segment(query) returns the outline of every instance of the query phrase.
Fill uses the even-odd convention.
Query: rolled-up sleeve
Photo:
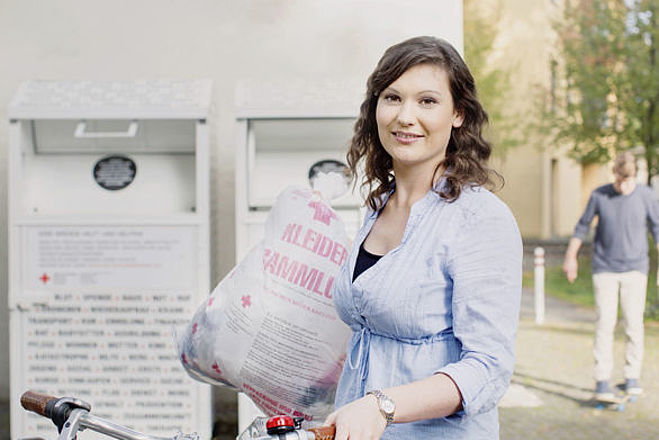
[[[646,193],[645,191],[647,210],[647,219],[650,231],[654,239],[655,245],[659,245],[659,202],[656,197],[653,191],[648,187]]]
[[[462,395],[463,410],[466,415],[475,415],[492,409],[502,397],[508,387],[514,366],[515,352],[515,341],[518,324],[521,295],[522,242],[515,219],[505,205],[501,203],[480,208],[465,218],[465,224],[456,240],[447,268],[453,284],[452,304],[453,332],[461,344],[461,352],[459,361],[447,365],[435,372],[447,374],[457,385]]]
[[[596,193],[594,192],[590,197],[587,204],[586,208],[583,213],[576,225],[574,230],[573,237],[584,241],[589,231],[591,223],[594,217],[597,213],[597,202]]]

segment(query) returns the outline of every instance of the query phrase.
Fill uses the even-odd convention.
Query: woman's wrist
[[[373,397],[377,406],[378,411],[385,420],[387,426],[393,423],[396,406],[394,401],[386,394],[381,390],[378,389],[367,392],[366,397],[371,396]]]

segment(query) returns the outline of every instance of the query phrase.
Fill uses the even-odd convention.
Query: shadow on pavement
[[[517,384],[529,389],[535,390],[565,399],[573,401],[581,407],[588,408],[605,409],[621,411],[617,404],[603,405],[594,398],[592,388],[577,387],[572,384],[542,377],[534,376],[527,374],[515,372],[511,381],[511,383]],[[621,395],[625,384],[620,383],[615,385],[616,388]],[[571,392],[587,393],[588,398],[573,395]],[[629,401],[630,405],[634,403],[636,399]]]
[[[539,391],[569,400],[574,402],[581,406],[592,406],[592,399],[586,399],[577,397],[566,392],[562,390],[553,389],[551,386],[547,387],[540,384],[531,383],[526,381],[521,381],[517,380],[513,377],[511,383],[519,384],[528,389],[531,389]],[[580,391],[584,389],[576,388],[569,384],[560,384],[561,386],[575,390]]]
[[[593,335],[593,329],[589,327],[582,326],[576,325],[572,325],[564,323],[546,323],[542,325],[536,325],[528,321],[524,321],[523,324],[529,323],[527,330],[531,331],[544,332],[550,331],[550,332],[571,334],[578,335]]]
[[[587,392],[592,392],[592,389],[588,388],[580,387],[576,387],[571,384],[554,380],[522,373],[514,372],[512,382],[521,384],[525,386],[527,384],[515,380],[515,378],[521,378],[525,380],[539,381],[544,383],[556,385],[568,388],[575,390]]]

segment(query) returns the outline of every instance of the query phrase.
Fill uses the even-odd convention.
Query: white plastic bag
[[[331,296],[331,285],[340,266],[348,255],[348,241],[343,223],[326,201],[309,189],[291,187],[280,193],[266,221],[264,239],[219,284],[208,299],[198,310],[178,341],[182,364],[192,377],[213,384],[227,386],[245,392],[264,413],[301,416],[308,420],[322,421],[332,410],[336,385],[341,371],[349,329],[336,315]]]

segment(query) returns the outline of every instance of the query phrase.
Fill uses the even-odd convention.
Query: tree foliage
[[[507,110],[505,105],[510,87],[509,75],[507,70],[493,67],[490,61],[491,56],[497,36],[500,17],[495,13],[500,9],[498,1],[491,5],[491,11],[484,7],[482,0],[464,0],[464,50],[465,60],[476,82],[479,100],[487,112],[490,120],[487,136],[496,146],[494,151],[502,152],[523,142],[515,129],[517,125],[512,123],[512,116]]]
[[[659,0],[566,0],[563,15],[554,25],[558,40],[559,55],[555,70],[558,85],[552,90],[551,105],[544,104],[542,118],[543,126],[551,134],[556,145],[569,146],[571,156],[583,163],[605,162],[619,151],[630,149],[643,154],[647,162],[649,178],[659,173],[658,153],[659,117],[656,107],[659,96],[659,72],[657,68],[657,14],[659,10]]]

